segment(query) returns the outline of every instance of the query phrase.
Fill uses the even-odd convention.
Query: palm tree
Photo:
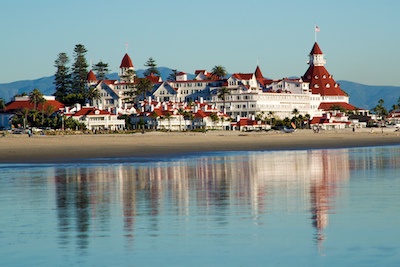
[[[94,86],[90,86],[87,91],[86,95],[86,99],[91,101],[91,104],[94,105],[94,101],[100,99],[100,94],[98,89]]]
[[[152,118],[153,122],[153,129],[156,130],[157,128],[157,118],[159,117],[157,113],[154,111],[153,111],[150,116]]]
[[[181,119],[183,115],[184,117],[185,110],[183,108],[179,108],[178,110],[179,120],[179,131],[183,130],[181,128]]]
[[[223,102],[223,113],[226,113],[226,107],[225,105],[226,101],[226,97],[231,94],[230,90],[226,87],[221,87],[218,91],[218,95],[217,95],[219,99],[221,99]]]
[[[213,123],[214,129],[215,127],[215,122],[218,122],[219,120],[219,118],[217,114],[216,113],[212,113],[211,112],[210,117]]]
[[[193,121],[194,117],[193,113],[188,111],[184,111],[183,115],[186,122],[186,120],[189,120],[190,122],[190,130],[194,129],[193,128]],[[186,126],[186,123],[185,124]]]
[[[42,108],[42,126],[44,125],[44,121],[45,115],[48,119],[55,111],[54,107],[51,105],[47,105]]]
[[[218,80],[219,80],[225,77],[227,74],[225,67],[224,67],[220,65],[216,66],[214,66],[211,73],[213,77],[214,77]]]
[[[43,94],[38,90],[40,89],[34,89],[29,95],[30,103],[33,103],[34,105],[34,110],[38,110],[37,109],[38,104],[43,103],[46,101],[43,96]]]
[[[308,114],[305,114],[304,118],[306,118],[304,119],[308,121],[307,126],[309,129],[310,127],[310,118],[311,118],[310,114],[306,113]]]
[[[269,111],[267,115],[269,117],[270,121],[270,126],[272,127],[274,116],[274,112],[273,111]]]
[[[384,101],[385,100],[381,99],[378,101],[378,105],[376,106],[372,109],[379,118],[380,116],[383,120],[385,115],[386,116],[388,113],[385,107],[384,106]]]
[[[24,108],[20,109],[17,113],[18,117],[22,117],[23,121],[23,126],[25,130],[28,123],[28,116],[30,112],[30,110],[26,108]]]
[[[292,112],[292,113],[294,116],[294,121],[296,128],[298,126],[297,123],[297,116],[299,113],[299,112],[297,108],[294,108]]]
[[[165,117],[168,121],[169,126],[168,131],[171,131],[171,125],[170,120],[171,122],[171,116],[172,116],[170,112],[167,112],[165,115]]]
[[[29,102],[34,104],[34,107],[31,113],[32,113],[32,118],[33,123],[36,123],[36,116],[38,112],[38,105],[46,102],[46,99],[44,98],[42,93],[36,87],[29,95],[29,100],[31,101]],[[43,109],[43,104],[42,107]]]

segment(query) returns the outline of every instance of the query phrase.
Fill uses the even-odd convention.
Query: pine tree
[[[104,80],[108,78],[106,76],[109,72],[108,64],[101,61],[94,65],[93,69],[96,75],[96,78],[99,80]]]
[[[87,51],[83,44],[76,44],[74,51],[74,55],[75,61],[72,68],[72,73],[71,77],[72,83],[72,88],[71,92],[75,95],[75,102],[82,104],[84,104],[87,87],[86,78],[87,80],[88,69],[87,71],[88,65],[85,56]]]
[[[157,65],[152,57],[150,57],[146,63],[145,62],[144,66],[148,67],[146,71],[144,73],[145,76],[150,76],[151,74],[159,76],[160,74],[159,70],[157,69]]]
[[[174,68],[167,78],[168,81],[176,81],[176,79],[178,71],[175,69]]]
[[[54,66],[58,69],[57,70],[55,74],[55,79],[54,83],[55,87],[55,91],[54,95],[58,101],[63,102],[64,99],[67,94],[70,93],[71,87],[71,76],[69,68],[66,64],[70,61],[66,53],[60,53],[55,61],[55,62]]]

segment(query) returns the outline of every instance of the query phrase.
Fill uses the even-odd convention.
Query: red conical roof
[[[310,53],[310,55],[312,55],[323,54],[323,53],[318,44],[316,43],[318,42],[315,42],[313,47]]]
[[[342,91],[340,87],[333,78],[323,65],[315,66],[311,60],[310,65],[303,77],[302,77],[304,82],[308,82],[313,94],[319,94],[323,96],[344,96],[346,95],[344,91]],[[323,55],[322,51],[317,43],[315,43],[309,55]]]
[[[96,82],[97,80],[96,76],[95,75],[91,69],[88,73],[87,77],[87,81],[90,82]]]
[[[258,79],[262,79],[264,78],[262,73],[259,67],[260,66],[257,66],[255,72],[255,76],[258,81]]]
[[[132,63],[132,61],[128,54],[126,53],[123,58],[121,62],[120,68],[132,68],[134,67]]]
[[[306,72],[303,77],[303,82],[310,82],[310,88],[313,94],[319,94],[323,96],[335,96],[333,95],[342,96],[347,95],[342,91],[340,87],[329,73],[324,66],[317,66],[311,65]]]

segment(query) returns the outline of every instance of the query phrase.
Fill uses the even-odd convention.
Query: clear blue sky
[[[54,62],[60,52],[66,52],[73,62],[73,50],[76,44],[83,44],[88,49],[87,60],[96,63],[101,60],[109,64],[112,72],[117,72],[122,58],[125,53],[125,43],[129,43],[128,52],[132,59],[136,69],[140,69],[149,57],[153,57],[159,66],[165,66],[190,73],[198,69],[211,70],[214,65],[223,65],[229,73],[240,72],[254,72],[258,60],[264,76],[275,79],[291,76],[302,76],[307,68],[306,62],[314,41],[314,24],[321,28],[317,40],[327,59],[327,68],[336,80],[347,80],[372,85],[400,85],[400,1],[396,0],[309,0],[305,1],[291,0],[270,1],[266,0],[226,1],[205,0],[201,1],[169,0],[122,0],[116,1],[96,0],[18,0],[4,0],[0,5],[2,12],[0,19],[1,30],[0,55],[0,83],[51,76],[55,73]]]

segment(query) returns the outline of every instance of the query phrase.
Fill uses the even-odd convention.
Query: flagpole
[[[315,44],[317,41],[317,32],[316,28],[317,30],[317,26],[315,23],[314,28],[314,36]]]
[[[317,42],[317,33],[320,32],[320,28],[315,24],[314,29],[314,34],[315,42]]]

